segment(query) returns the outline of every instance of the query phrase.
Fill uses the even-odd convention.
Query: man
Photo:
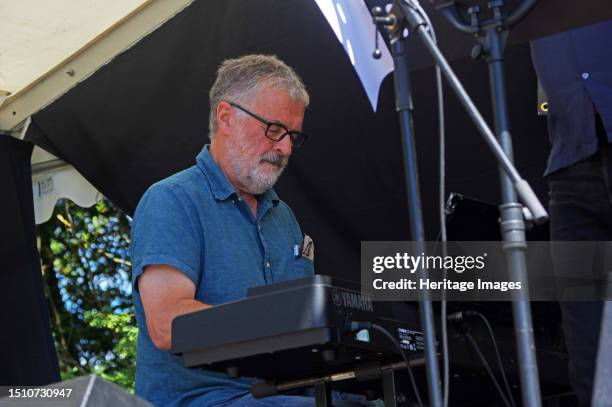
[[[552,147],[546,172],[550,194],[551,240],[560,241],[612,241],[612,164],[612,52],[612,20],[539,39],[532,43],[533,62],[549,102],[548,121]],[[564,328],[570,361],[570,377],[581,406],[590,406],[595,364],[603,303],[595,301],[574,302],[561,301]],[[595,263],[593,256],[578,256],[581,258],[568,258],[568,252],[552,250],[556,273],[562,277],[573,277],[578,270],[590,274]]]
[[[231,379],[224,374],[204,370],[183,368],[181,358],[171,354],[171,322],[177,316],[245,297],[248,287],[298,278],[313,274],[313,263],[309,258],[295,256],[293,249],[303,243],[303,234],[290,208],[278,198],[272,187],[286,166],[293,149],[300,146],[306,138],[301,129],[309,97],[302,82],[292,69],[274,56],[252,55],[222,62],[210,94],[210,145],[206,145],[198,156],[195,165],[151,186],[142,198],[135,213],[132,231],[133,286],[139,332],[137,354],[136,393],[158,406],[314,405],[311,398],[279,396],[259,401],[249,395],[251,381],[247,378]]]

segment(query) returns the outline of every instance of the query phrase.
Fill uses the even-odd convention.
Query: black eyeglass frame
[[[298,147],[302,146],[309,136],[305,133],[298,131],[294,131],[290,130],[284,125],[280,123],[276,122],[271,122],[263,118],[239,105],[233,102],[227,101],[225,102],[249,115],[263,124],[267,126],[266,127],[264,135],[269,139],[276,142],[279,142],[284,139],[285,136],[289,135],[291,141],[292,147],[298,148]],[[271,126],[275,126],[279,127],[285,131],[279,136],[271,136],[268,134]]]

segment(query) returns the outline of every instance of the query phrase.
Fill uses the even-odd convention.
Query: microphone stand
[[[405,43],[401,31],[391,37],[391,45],[394,64],[394,81],[396,109],[399,115],[400,125],[402,136],[402,149],[404,161],[406,187],[408,192],[409,214],[411,222],[411,232],[415,253],[425,253],[425,239],[418,176],[418,170],[412,116],[412,102],[408,72]],[[419,309],[424,343],[429,402],[432,407],[442,407],[442,402],[440,387],[440,377],[436,344],[434,317],[430,293],[425,289],[420,289],[419,294]],[[420,264],[417,271],[419,278],[424,279],[426,275],[422,264]]]
[[[394,76],[396,107],[400,121],[412,235],[417,253],[425,253],[424,234],[412,121],[412,108],[409,77],[405,55],[406,50],[403,32],[405,28],[419,36],[473,120],[498,161],[502,172],[503,205],[501,205],[501,227],[509,271],[511,278],[522,282],[524,288],[513,303],[513,310],[520,366],[523,400],[524,406],[541,406],[541,400],[531,317],[528,299],[525,254],[525,227],[523,207],[517,201],[517,193],[528,209],[530,219],[539,224],[549,219],[546,211],[527,182],[521,178],[512,162],[512,149],[508,124],[503,79],[503,67],[501,63],[501,34],[497,31],[499,26],[494,26],[490,40],[495,43],[492,47],[497,56],[491,67],[491,79],[493,85],[496,129],[503,147],[499,143],[466,92],[450,66],[426,30],[427,24],[420,12],[409,0],[394,0],[391,10],[386,16],[380,7],[372,9],[374,24],[385,26],[389,33],[394,65]],[[436,407],[442,406],[433,314],[430,294],[426,289],[419,292],[421,321],[423,331],[429,400],[430,405]],[[512,17],[517,21],[529,11],[535,0],[526,0]],[[500,14],[501,1],[493,1],[496,13]],[[422,266],[417,270],[420,278],[426,274]]]
[[[489,68],[489,78],[493,108],[496,134],[507,156],[512,160],[513,156],[512,141],[510,133],[503,60],[503,54],[510,27],[516,24],[525,17],[535,4],[537,0],[523,0],[513,12],[507,17],[503,10],[504,0],[492,0],[487,4],[493,13],[493,18],[483,22],[479,17],[480,7],[476,5],[468,8],[469,22],[464,21],[454,0],[438,8],[455,27],[476,37],[478,44],[473,48],[472,56],[477,58],[485,55]],[[519,363],[523,405],[528,406],[541,406],[541,399],[538,371],[533,335],[532,319],[527,295],[526,293],[512,302],[515,331]],[[500,207],[501,228],[510,276],[519,278],[526,282],[525,251],[526,247],[522,209],[508,176],[500,172],[502,203]]]

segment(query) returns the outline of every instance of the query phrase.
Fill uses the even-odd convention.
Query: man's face
[[[280,141],[276,142],[265,136],[266,125],[254,118],[234,108],[234,112],[237,116],[236,125],[227,140],[227,152],[232,175],[239,189],[249,194],[256,195],[263,193],[274,185],[286,166],[292,151],[290,136],[286,136]],[[246,109],[271,122],[279,123],[291,130],[301,130],[304,116],[304,105],[300,102],[293,100],[284,90],[267,87],[263,87],[261,91],[251,100],[241,105]]]

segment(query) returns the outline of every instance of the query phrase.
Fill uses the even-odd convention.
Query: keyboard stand
[[[315,402],[316,407],[332,407],[331,387],[328,383],[323,381],[314,385],[315,391]]]
[[[398,394],[396,389],[397,383],[395,377],[395,370],[391,369],[382,372],[383,389],[384,405],[386,407],[397,407],[397,402]]]
[[[384,403],[385,407],[397,407],[398,395],[399,395],[395,372],[398,369],[405,369],[405,363],[402,361],[381,366],[368,363],[359,366],[355,366],[354,370],[338,372],[315,377],[294,380],[281,382],[269,381],[265,381],[254,383],[251,387],[251,392],[254,398],[261,398],[281,394],[287,391],[310,387],[314,387],[315,394],[316,407],[332,407],[331,392],[331,383],[346,380],[354,380],[361,381],[365,380],[382,379],[383,395]],[[424,364],[424,358],[410,360],[411,366],[418,366]]]

